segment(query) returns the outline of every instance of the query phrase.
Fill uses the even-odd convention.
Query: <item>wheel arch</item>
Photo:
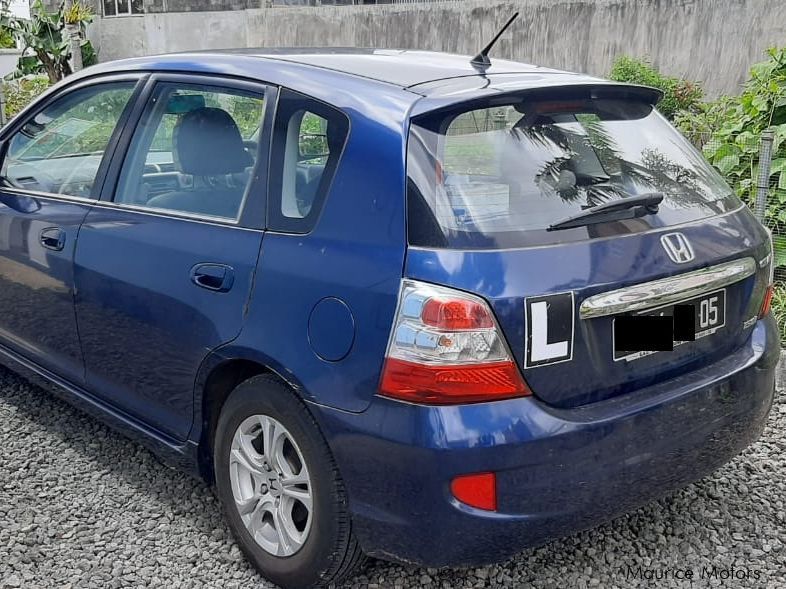
[[[221,409],[232,391],[241,383],[259,374],[275,374],[283,381],[302,399],[302,387],[290,374],[288,378],[283,375],[285,371],[272,359],[252,351],[239,349],[235,350],[224,349],[210,354],[203,362],[195,385],[194,404],[195,411],[193,432],[189,437],[198,444],[198,468],[202,477],[209,483],[214,483],[213,460],[213,440]]]

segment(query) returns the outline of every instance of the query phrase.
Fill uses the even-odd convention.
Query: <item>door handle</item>
[[[64,249],[66,238],[66,232],[57,227],[50,227],[42,230],[40,234],[40,242],[43,247],[56,251],[61,251]]]
[[[202,263],[194,266],[191,270],[191,279],[193,283],[202,288],[213,291],[220,292],[226,292],[231,289],[234,281],[234,271],[232,267],[223,264],[209,263]]]

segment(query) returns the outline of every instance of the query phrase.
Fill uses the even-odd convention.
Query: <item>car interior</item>
[[[117,203],[231,220],[238,218],[257,158],[264,99],[258,95],[236,94],[229,90],[192,90],[170,85],[162,88],[137,127],[123,165],[114,198]],[[95,134],[99,124],[107,143],[115,123],[70,112],[66,104],[58,106],[59,118],[53,118],[57,113],[42,113],[22,129],[14,157],[7,158],[4,173],[9,186],[41,192],[91,197],[103,151],[77,152],[72,146]],[[298,109],[288,116],[281,146],[283,158],[281,212],[286,217],[300,219],[307,217],[314,205],[327,169],[334,167],[343,135],[333,131],[326,118],[304,109]],[[50,144],[66,146],[53,152]],[[48,152],[38,154],[46,146]],[[239,124],[244,126],[246,138]]]
[[[254,161],[253,153],[245,147],[239,129],[229,113],[219,108],[203,107],[185,113],[178,121],[173,130],[173,164],[176,184],[172,189],[170,185],[160,192],[161,184],[153,181],[162,179],[158,172],[154,177],[144,173],[142,179],[143,191],[147,196],[146,206],[226,218],[236,218]]]
[[[226,109],[206,105],[205,95],[200,94],[172,94],[153,108],[147,119],[143,121],[129,151],[116,193],[115,202],[208,216],[233,219],[237,217],[256,157],[256,142],[244,141],[237,123]]]

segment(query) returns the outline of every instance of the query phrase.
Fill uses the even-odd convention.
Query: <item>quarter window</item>
[[[276,119],[272,155],[271,195],[270,228],[282,231],[300,233],[308,232],[313,226],[324,201],[337,166],[348,132],[348,120],[341,112],[320,102],[288,90],[282,90]]]
[[[2,183],[10,187],[34,191],[82,197],[94,197],[94,186],[100,163],[122,115],[133,93],[135,82],[102,84],[74,91],[55,101],[30,119],[23,127],[10,138],[0,174]]]
[[[137,128],[123,166],[115,196],[115,202],[142,207],[231,220],[238,218],[253,174],[265,104],[264,96],[260,93],[211,86],[164,83],[158,86]]]

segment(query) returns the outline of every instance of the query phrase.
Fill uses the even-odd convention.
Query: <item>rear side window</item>
[[[630,99],[581,97],[532,101],[522,98],[509,104],[483,105],[429,115],[412,122],[408,144],[408,223],[410,244],[433,247],[470,248],[516,247],[636,231],[695,220],[739,206],[724,180],[704,161],[701,155],[648,104]],[[665,195],[658,215],[558,232],[546,232],[548,225],[606,202],[654,192]]]
[[[282,90],[276,115],[271,162],[269,228],[274,230],[296,233],[306,233],[313,228],[326,197],[347,137],[349,124],[346,115],[325,104],[292,91]]]

